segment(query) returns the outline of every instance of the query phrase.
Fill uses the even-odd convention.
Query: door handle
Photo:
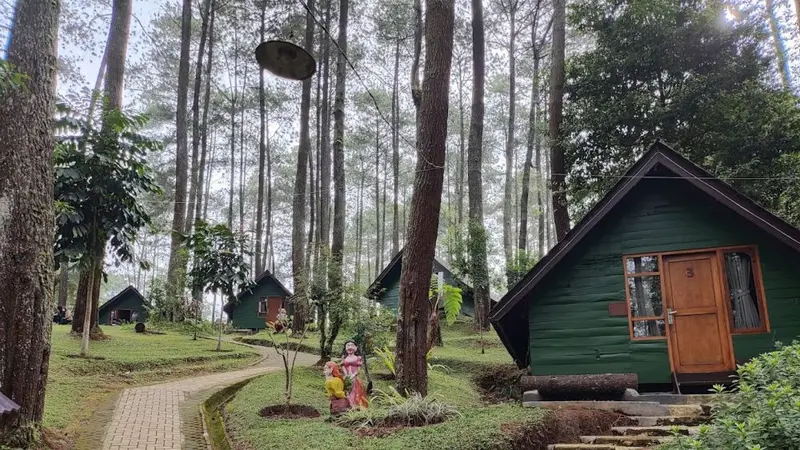
[[[678,311],[672,310],[670,307],[667,312],[668,322],[670,325],[674,323],[674,317],[673,319],[674,314]]]

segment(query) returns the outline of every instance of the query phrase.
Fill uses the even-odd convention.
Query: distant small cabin
[[[236,303],[228,303],[222,308],[232,322],[234,328],[241,329],[249,329],[255,331],[265,329],[267,322],[274,322],[281,307],[285,308],[290,317],[293,313],[293,307],[290,303],[291,293],[270,271],[264,271],[257,279],[253,287],[238,294]]]
[[[572,375],[616,373],[637,373],[639,385],[707,384],[729,380],[737,364],[773,349],[774,341],[790,342],[800,335],[800,231],[663,144],[657,141],[575,227],[493,308],[490,320],[519,367],[529,367],[532,375]]]
[[[149,304],[138,290],[132,286],[128,286],[116,295],[99,307],[99,324],[104,325],[126,323],[130,323],[145,322],[149,315]]]
[[[382,308],[397,311],[399,306],[399,286],[402,263],[403,249],[394,256],[394,257],[373,282],[366,292],[366,297],[380,304]],[[452,270],[447,267],[439,258],[434,257],[432,272],[432,276],[442,273],[445,284],[462,288],[462,303],[461,314],[472,318],[475,312],[474,295],[472,287],[453,274]]]

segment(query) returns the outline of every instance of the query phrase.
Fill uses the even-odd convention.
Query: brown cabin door
[[[731,341],[725,316],[724,299],[721,286],[720,270],[715,253],[698,253],[698,254],[664,257],[665,273],[665,285],[667,297],[670,352],[675,373],[714,373],[728,371],[734,369],[732,356]]]
[[[274,322],[277,318],[278,313],[281,307],[282,301],[282,297],[267,297],[267,322]]]

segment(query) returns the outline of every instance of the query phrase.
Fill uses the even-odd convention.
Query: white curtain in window
[[[737,253],[729,253],[725,255],[728,282],[733,309],[734,328],[738,329],[755,328],[760,327],[760,320],[756,303],[756,299],[751,289],[751,276],[752,268],[750,259],[748,255]]]

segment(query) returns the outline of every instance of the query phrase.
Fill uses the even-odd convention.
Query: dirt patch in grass
[[[632,424],[632,420],[621,414],[607,411],[583,409],[562,409],[550,412],[543,422],[527,423],[510,423],[503,425],[503,433],[511,439],[510,449],[521,450],[546,450],[547,445],[561,443],[578,443],[581,435],[595,435],[607,433],[613,426],[626,426]]]
[[[483,401],[493,404],[507,402],[520,402],[522,397],[522,393],[520,385],[520,378],[527,373],[526,371],[510,364],[498,364],[485,367],[481,369],[473,376],[473,380],[477,386]]]
[[[102,361],[107,359],[105,357],[93,356],[85,356],[78,354],[67,354],[69,355],[64,355],[68,358],[84,359],[89,360]]]
[[[265,407],[258,413],[262,417],[268,418],[285,419],[315,418],[320,417],[319,411],[314,407],[307,405],[299,405],[293,404],[287,405],[284,404],[280,405],[274,405]]]

